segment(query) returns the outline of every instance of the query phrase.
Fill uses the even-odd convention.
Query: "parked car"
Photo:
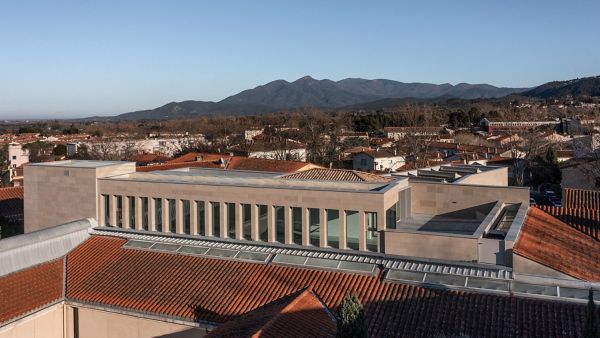
[[[562,201],[559,199],[555,197],[550,197],[549,199],[551,204],[556,207],[562,207]]]
[[[537,206],[537,204],[534,198],[530,197],[530,206]]]

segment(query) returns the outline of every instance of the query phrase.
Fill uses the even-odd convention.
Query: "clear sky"
[[[209,1],[145,0],[59,1],[0,0],[0,118],[64,118],[95,115],[109,115],[156,107],[172,101],[193,100],[219,100],[243,90],[277,79],[294,80],[305,75],[336,80],[349,77],[384,78],[407,82],[456,83],[488,83],[499,86],[535,86],[545,82],[600,74],[600,1],[507,0],[449,1],[335,1],[331,0],[309,1],[227,0]]]

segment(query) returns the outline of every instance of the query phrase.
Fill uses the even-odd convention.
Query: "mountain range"
[[[564,81],[555,81],[547,83],[522,93],[523,96],[535,97],[547,99],[557,99],[564,98],[567,96],[571,96],[575,98],[588,97],[600,97],[600,76],[592,76],[594,77],[589,77]]]
[[[425,100],[439,98],[460,98],[464,99],[495,98],[525,91],[529,88],[511,88],[497,87],[487,84],[476,84],[460,83],[456,85],[447,84],[413,83],[406,83],[383,79],[368,80],[359,78],[351,78],[335,81],[326,79],[316,80],[308,75],[292,82],[278,80],[250,89],[246,90],[217,102],[207,101],[194,101],[172,102],[158,108],[127,113],[116,116],[117,119],[137,120],[142,119],[168,119],[184,117],[213,115],[217,114],[246,115],[267,113],[283,109],[295,109],[305,107],[332,108],[338,109],[388,99],[408,99]]]

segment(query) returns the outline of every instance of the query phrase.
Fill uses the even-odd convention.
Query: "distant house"
[[[255,137],[262,134],[264,130],[265,129],[252,129],[248,130],[245,130],[244,133],[244,139],[248,141],[252,141]]]
[[[353,170],[370,171],[394,171],[405,164],[405,158],[396,154],[396,153],[386,150],[373,150],[369,151],[366,151],[354,154],[352,158],[353,160]]]
[[[349,139],[358,139],[365,140],[365,141],[369,139],[369,136],[367,132],[356,132],[351,131],[347,132],[343,132],[338,135],[338,139],[341,143]]]
[[[258,141],[245,145],[237,150],[236,153],[243,156],[259,158],[282,160],[287,160],[306,161],[306,146],[302,143],[293,140],[285,139],[277,139],[269,141]]]
[[[384,132],[387,138],[392,138],[390,139],[398,140],[405,137],[406,135],[411,134],[417,136],[437,136],[440,131],[440,127],[385,127]]]
[[[29,152],[27,149],[23,149],[22,145],[18,143],[10,143],[8,146],[8,161],[9,167],[14,169],[23,165],[24,164],[29,162]]]

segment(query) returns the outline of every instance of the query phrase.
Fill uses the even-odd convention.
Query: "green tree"
[[[596,338],[600,337],[600,333],[598,327],[597,310],[594,301],[592,288],[589,291],[586,317],[583,328],[582,337],[587,338]]]
[[[336,337],[342,337],[346,338],[357,337],[368,337],[367,327],[364,315],[363,307],[358,297],[354,292],[353,294],[347,293],[342,301],[337,317],[337,328]]]

